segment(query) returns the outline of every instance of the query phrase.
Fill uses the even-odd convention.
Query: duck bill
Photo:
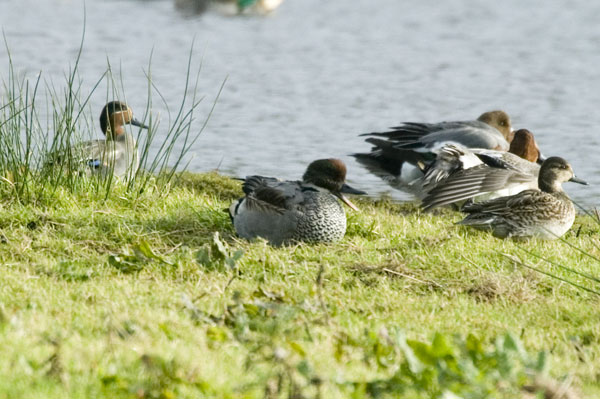
[[[367,194],[366,192],[352,188],[352,187],[344,183],[341,188],[339,192],[335,193],[334,194],[343,202],[349,207],[355,211],[359,211],[359,209],[343,194],[363,195]]]
[[[130,122],[131,125],[137,126],[144,129],[148,129],[150,128],[146,125],[137,120],[138,119],[132,118]]]
[[[340,193],[343,193],[357,195],[365,195],[368,194],[364,191],[359,190],[352,187],[345,183],[341,186]]]
[[[333,194],[339,198],[339,199],[349,207],[355,211],[359,211],[359,209],[345,196],[340,192],[336,193]]]
[[[578,178],[575,176],[574,176],[568,181],[573,182],[584,185],[589,185],[589,183],[582,179]]]

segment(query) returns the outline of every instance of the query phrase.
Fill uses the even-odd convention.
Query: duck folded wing
[[[402,143],[406,144],[417,141],[424,136],[437,132],[448,130],[453,130],[467,128],[475,128],[484,126],[483,122],[475,121],[454,121],[450,122],[432,123],[409,122],[405,122],[398,126],[390,127],[391,131],[366,133],[365,133],[360,136],[367,136],[384,137],[389,140],[398,143]]]
[[[422,137],[435,131],[441,130],[438,124],[407,122],[399,126],[391,127],[389,131],[381,132],[374,132],[361,134],[360,136],[365,136],[382,137],[392,142],[401,143],[408,143],[417,141]]]
[[[398,146],[388,141],[374,138],[370,138],[365,141],[373,145],[372,152],[381,151],[381,156],[387,159],[401,160],[403,162],[407,162],[411,164],[416,165],[421,162],[430,162],[434,160],[436,156],[434,153],[424,152],[424,153]]]
[[[109,159],[108,152],[111,152],[110,158],[117,158],[119,155],[119,151],[113,142],[107,142],[103,140],[93,140],[82,143],[76,147],[76,157],[86,164],[91,166],[95,163],[103,163],[102,159]]]
[[[519,170],[516,165],[521,165],[525,162],[529,162],[513,154],[504,152],[500,152],[491,150],[476,151],[475,154],[481,161],[483,163],[493,168],[499,168],[506,169]]]
[[[104,140],[92,140],[86,142],[80,143],[76,145],[54,151],[49,153],[46,158],[45,165],[50,166],[57,164],[65,163],[67,161],[77,161],[86,162],[91,159],[100,158],[101,152],[97,150],[102,145],[99,143],[104,143]]]
[[[248,209],[261,212],[283,214],[287,209],[287,201],[288,199],[283,192],[274,188],[266,186],[262,186],[255,190],[246,197],[246,205]]]
[[[242,185],[242,189],[245,194],[248,195],[252,193],[258,189],[264,187],[273,187],[278,183],[282,181],[278,179],[271,177],[267,177],[256,175],[251,176],[247,176],[244,181]]]
[[[250,176],[245,181],[243,185],[243,190],[246,194],[247,206],[252,209],[261,210],[280,213],[292,209],[303,201],[303,190],[307,189],[312,190],[312,188],[304,187],[300,181],[285,181],[274,178],[258,176]]]
[[[486,202],[471,204],[463,207],[462,212],[473,214],[484,213],[507,218],[514,217],[519,218],[523,218],[530,214],[535,214],[539,215],[539,210],[546,207],[550,208],[555,206],[561,202],[553,195],[537,190],[526,190],[516,195],[497,198]]]
[[[458,143],[470,148],[480,148],[508,150],[508,144],[500,131],[481,121],[463,121],[461,122],[444,122],[436,124],[416,123],[405,123],[404,125],[393,128],[391,131],[379,133],[368,133],[367,136],[384,137],[398,147],[410,149],[416,149],[425,147],[427,149],[437,149],[441,145],[449,142]]]
[[[448,129],[430,133],[422,137],[419,142],[405,145],[406,148],[417,147],[424,147],[433,151],[438,150],[444,145],[448,143],[457,143],[469,148],[480,148],[507,151],[509,147],[508,143],[498,130],[482,122],[478,122],[479,126],[466,125],[459,128]]]

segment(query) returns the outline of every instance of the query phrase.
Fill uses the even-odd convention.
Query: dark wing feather
[[[302,195],[302,186],[300,182],[294,181],[283,181],[276,178],[259,176],[248,176],[242,186],[243,190],[246,195],[246,203],[248,207],[262,211],[282,213],[287,210],[292,209]]]
[[[506,215],[508,213],[514,213],[519,210],[534,209],[540,206],[540,201],[544,202],[549,201],[554,202],[555,198],[551,195],[542,192],[538,190],[525,190],[520,193],[512,196],[502,197],[479,203],[470,204],[463,207],[462,212],[469,213],[487,213],[502,216]]]
[[[262,202],[267,203],[277,208],[282,209],[286,209],[287,198],[284,192],[275,188],[270,187],[266,186],[262,186],[253,192],[253,197]]]
[[[245,204],[248,209],[251,209],[259,212],[283,214],[286,209],[262,200],[257,198],[252,194],[245,197]]]
[[[247,176],[242,184],[242,188],[243,192],[247,195],[253,192],[262,187],[271,187],[281,181],[277,178],[254,175],[252,176]]]
[[[434,161],[427,165],[423,171],[423,187],[427,189],[434,186],[441,181],[446,179],[450,176],[463,169],[464,165],[460,158],[465,155],[465,151],[458,147],[450,144],[443,147],[437,155]]]

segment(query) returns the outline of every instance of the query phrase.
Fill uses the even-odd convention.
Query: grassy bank
[[[452,225],[460,216],[452,211],[423,215],[412,205],[393,204],[388,201],[357,200],[362,212],[348,212],[349,226],[345,239],[334,245],[301,245],[273,249],[261,241],[250,243],[236,238],[224,209],[241,193],[239,182],[213,174],[199,175],[185,174],[158,188],[150,182],[142,194],[133,195],[118,183],[106,200],[89,193],[58,189],[52,201],[22,204],[5,194],[0,200],[0,398],[168,398],[229,397],[234,398],[441,397],[453,387],[470,386],[474,392],[464,397],[526,397],[521,385],[535,384],[530,369],[547,370],[549,385],[573,385],[587,397],[600,396],[597,359],[600,355],[600,325],[598,321],[598,296],[528,269],[502,254],[518,256],[524,263],[593,288],[587,280],[551,266],[523,250],[531,251],[581,271],[597,274],[599,263],[560,241],[501,241],[482,233]],[[597,255],[598,226],[588,217],[579,217],[566,241]]]

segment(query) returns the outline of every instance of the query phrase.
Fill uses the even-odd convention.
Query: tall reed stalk
[[[19,76],[13,62],[6,39],[5,44],[8,55],[8,75],[2,78],[2,89],[0,95],[0,198],[23,202],[50,201],[62,190],[91,193],[99,197],[109,197],[116,183],[122,185],[134,198],[151,187],[164,187],[174,178],[175,172],[187,168],[187,155],[202,133],[211,114],[225,82],[218,91],[211,109],[201,123],[194,123],[197,109],[205,97],[198,96],[198,86],[201,67],[195,69],[193,43],[188,58],[184,90],[180,102],[173,113],[152,77],[152,53],[145,74],[148,89],[145,110],[140,114],[144,123],[150,127],[147,132],[137,131],[137,145],[139,153],[139,166],[126,178],[116,178],[110,172],[102,176],[86,177],[86,166],[75,151],[75,144],[95,136],[98,110],[91,110],[89,106],[90,100],[102,86],[106,86],[105,101],[127,101],[123,73],[116,79],[109,61],[106,71],[89,87],[79,73],[80,60],[83,49],[85,35],[84,31],[74,64],[66,75],[64,85],[59,87],[43,79],[41,73],[33,80]],[[159,123],[152,111],[154,96],[158,96],[168,115],[168,127],[159,129]]]

